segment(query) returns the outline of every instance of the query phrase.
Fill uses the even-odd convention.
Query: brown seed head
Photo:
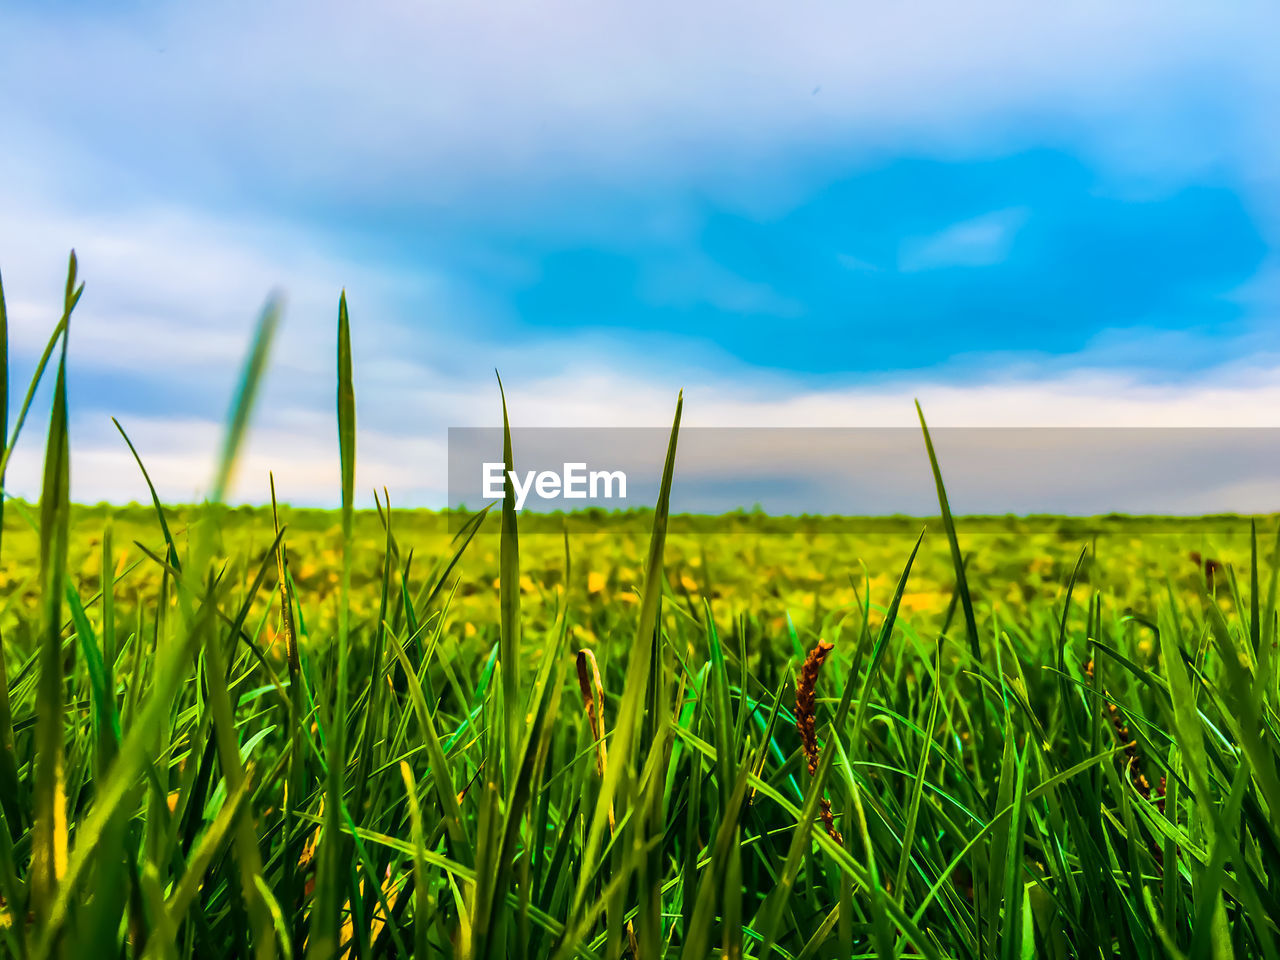
[[[812,776],[816,771],[820,757],[816,734],[815,689],[825,660],[834,648],[834,644],[820,639],[817,644],[808,654],[802,666],[797,688],[796,703],[797,728],[800,734],[809,772]],[[843,845],[842,834],[836,829],[829,798],[823,797],[820,801],[820,816],[828,833],[836,843]]]
[[[797,728],[800,734],[810,774],[815,773],[819,757],[815,726],[815,688],[823,665],[827,657],[834,648],[834,644],[820,639],[817,644],[808,654],[802,666],[799,680],[797,684],[796,703]]]

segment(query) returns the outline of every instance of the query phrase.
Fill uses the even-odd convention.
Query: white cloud
[[[1164,3],[1036,5],[997,0],[974,4],[704,3],[605,4],[568,0],[531,5],[512,1],[468,4],[367,3],[356,13],[346,4],[289,2],[148,7],[132,16],[4,14],[10,44],[0,102],[17,123],[57,122],[57,155],[70,156],[74,147],[110,181],[138,186],[139,177],[189,181],[231,195],[324,188],[351,199],[444,200],[466,190],[576,176],[619,183],[674,177],[729,191],[764,159],[818,146],[875,152],[887,143],[990,149],[992,132],[1053,115],[1069,125],[1103,127],[1117,144],[1136,128],[1141,146],[1177,140],[1179,162],[1202,166],[1240,148],[1258,125],[1233,123],[1240,111],[1264,117],[1278,80],[1269,43],[1276,11],[1263,5],[1171,8]],[[1221,117],[1213,142],[1184,130],[1180,106],[1192,95]],[[1151,167],[1131,142],[1112,159]],[[1172,158],[1163,149],[1157,167],[1168,174]]]
[[[269,473],[273,475],[280,500],[304,504],[336,505],[341,494],[335,425],[321,416],[292,417],[288,427],[269,414],[260,417],[237,464],[230,502],[268,503],[270,499]],[[217,421],[156,417],[129,417],[123,423],[164,503],[194,503],[208,494],[222,440],[223,426]],[[444,472],[437,473],[434,465],[445,461],[446,449],[441,437],[388,435],[365,425],[359,435],[360,501],[372,505],[372,490],[387,487],[397,496],[410,492],[418,504],[444,501]],[[149,502],[150,497],[144,477],[124,442],[105,415],[78,416],[72,427],[71,493],[77,502]],[[6,483],[11,495],[33,496],[39,492],[42,450],[39,443],[27,443],[15,453]]]
[[[1214,376],[1176,387],[1153,387],[1117,374],[1084,372],[1050,381],[1014,381],[971,386],[919,383],[814,391],[793,382],[754,386],[712,377],[685,384],[685,427],[916,427],[913,397],[919,397],[933,429],[962,427],[1280,427],[1280,370],[1269,369]],[[358,393],[358,489],[362,503],[372,503],[371,490],[387,486],[398,504],[437,506],[445,502],[448,426],[493,426],[500,422],[496,385],[487,377],[411,387],[370,383]],[[525,374],[507,378],[507,397],[515,427],[667,427],[671,421],[677,385],[635,376],[590,357],[579,372],[542,378]],[[264,502],[268,497],[267,473],[274,470],[281,498],[301,504],[334,505],[338,494],[337,431],[329,409],[261,407],[231,495],[233,501]],[[165,500],[189,501],[205,493],[220,442],[221,425],[215,420],[156,414],[121,417]],[[73,493],[77,500],[125,502],[147,498],[141,476],[102,408],[73,410]],[[31,435],[13,457],[8,489],[29,496],[38,490],[42,444]],[[1221,488],[1229,495],[1233,467],[1223,462]],[[1117,451],[1103,451],[1098,462],[1114,469]],[[743,480],[761,471],[743,470]]]
[[[975,267],[1000,263],[1005,259],[1018,231],[1027,218],[1029,211],[1019,208],[995,211],[954,224],[931,236],[913,239],[905,243],[900,255],[899,268],[906,272],[951,266]]]
[[[1059,369],[1081,368],[1049,377],[1005,374],[982,383],[949,383],[921,372],[863,386],[817,387],[801,378],[710,361],[677,342],[649,341],[651,357],[613,338],[547,338],[531,344],[483,343],[407,322],[396,303],[404,287],[418,281],[351,263],[296,230],[172,210],[142,217],[77,216],[33,201],[27,216],[32,228],[19,242],[0,234],[15,353],[14,381],[24,375],[53,321],[61,293],[64,235],[79,237],[87,294],[72,324],[73,494],[82,501],[144,499],[143,481],[109,419],[118,415],[133,437],[165,500],[192,500],[206,491],[221,437],[221,425],[258,307],[269,286],[285,285],[289,304],[233,499],[260,503],[267,498],[266,472],[274,469],[282,497],[299,503],[334,504],[337,498],[336,428],[333,419],[335,298],[344,277],[353,287],[361,499],[384,484],[404,504],[439,505],[445,501],[447,427],[495,425],[501,416],[492,366],[503,370],[513,423],[518,426],[665,426],[670,422],[677,390],[685,387],[687,426],[825,427],[914,426],[917,396],[934,426],[1280,426],[1280,369],[1272,358],[1211,369],[1172,385],[1151,384],[1135,374],[1091,367],[1088,355],[1058,360]],[[11,465],[9,490],[29,497],[38,492],[46,397],[41,397]]]
[[[0,234],[0,253],[11,317],[13,349],[32,352],[42,349],[60,307],[69,246],[76,248],[86,293],[75,319],[74,334],[79,353],[98,368],[115,367],[137,373],[164,372],[168,367],[224,368],[242,355],[256,315],[272,290],[285,290],[291,299],[294,328],[307,324],[282,352],[282,362],[310,369],[326,354],[317,335],[322,315],[325,330],[331,330],[339,289],[345,284],[367,296],[375,310],[409,289],[420,289],[429,281],[362,265],[325,252],[324,242],[295,227],[254,218],[221,217],[186,208],[142,205],[118,212],[72,212],[49,197],[18,198],[12,193],[0,193],[8,215],[22,228]]]

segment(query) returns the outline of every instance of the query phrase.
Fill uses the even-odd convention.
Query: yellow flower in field
[[[692,578],[686,575],[682,575],[680,582],[684,589],[692,593],[699,591],[699,584]]]
[[[931,591],[904,593],[901,599],[900,603],[903,610],[909,612],[931,611],[939,609],[944,605],[945,599],[941,594]]]
[[[1145,656],[1149,656],[1155,647],[1151,639],[1142,639],[1137,645],[1139,652]]]
[[[1042,575],[1049,574],[1053,571],[1054,565],[1054,558],[1047,556],[1036,556],[1028,563],[1028,569],[1031,573]]]
[[[477,629],[473,622],[467,621],[464,626],[464,637],[470,638],[476,635]]]
[[[536,588],[532,578],[526,575],[522,575],[520,579],[520,587],[522,592],[527,593],[535,592]]]
[[[606,579],[604,575],[598,572],[590,572],[588,575],[587,585],[588,593],[593,594],[600,593],[605,589]]]

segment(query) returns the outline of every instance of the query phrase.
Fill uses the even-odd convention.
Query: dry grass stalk
[[[355,931],[350,901],[345,902],[346,912],[338,942],[351,944],[342,954],[343,960],[349,960],[357,955],[356,948]],[[401,887],[408,874],[398,881],[394,881],[389,864],[384,879],[381,885],[383,896],[393,912],[399,897]],[[386,923],[386,915],[380,901],[374,904],[369,933],[371,941],[378,937]],[[362,896],[366,888],[363,876],[359,882],[359,890]]]
[[[578,679],[589,727],[596,744],[596,764],[599,777],[603,780],[607,770],[607,749],[604,733],[603,702],[604,693],[597,662],[592,652],[587,649],[580,649],[576,659]],[[612,835],[616,827],[614,809],[611,801],[608,813],[608,824]]]
[[[1124,746],[1126,758],[1126,771],[1136,791],[1145,799],[1149,800],[1153,798],[1152,786],[1142,770],[1138,741],[1132,734],[1125,721],[1124,716],[1115,703],[1108,701],[1107,708],[1113,729],[1119,743]],[[1161,775],[1154,792],[1154,798],[1158,809],[1163,814],[1165,806],[1166,778]],[[1090,659],[1085,666],[1085,672],[1091,682],[1094,676],[1094,660]],[[1103,691],[1109,698],[1109,692]]]
[[[596,659],[590,649],[579,649],[576,659],[577,674],[589,727],[596,744],[596,764],[598,774],[603,781],[607,770],[607,748],[605,740],[603,711],[604,691]],[[632,957],[639,957],[638,945],[632,921],[628,920],[625,928]],[[616,830],[614,805],[611,800],[607,813],[611,838]]]
[[[826,640],[819,640],[816,646],[809,652],[803,664],[797,685],[796,702],[797,728],[800,734],[810,776],[815,773],[820,759],[820,749],[817,741],[816,730],[815,689],[823,666],[834,645]],[[820,815],[828,833],[836,843],[843,845],[842,834],[836,829],[829,799],[824,796],[820,801]]]
[[[309,897],[313,894],[316,883],[315,855],[319,837],[319,829],[312,829],[306,839],[300,852],[297,866],[307,877],[304,887],[304,895]],[[324,811],[324,795],[321,795],[319,802],[318,816],[322,818]]]
[[[577,654],[576,661],[579,685],[583,698],[584,708],[593,737],[596,742],[596,762],[598,775],[603,777],[607,768],[607,749],[604,738],[603,719],[603,689],[597,663],[593,653],[587,649],[580,649]]]
[[[282,630],[286,639],[288,662],[292,676],[301,670],[296,629],[294,624],[290,590],[287,572],[287,562],[283,540],[280,536],[280,527],[277,510],[273,475],[269,475],[272,499],[272,514],[277,540],[276,559],[281,608]]]

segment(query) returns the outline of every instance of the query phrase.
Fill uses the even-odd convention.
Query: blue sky
[[[918,395],[935,421],[960,425],[1193,425],[1225,422],[1274,425],[1280,366],[1276,248],[1280,240],[1280,137],[1270,118],[1280,85],[1271,47],[1278,15],[1263,5],[1075,4],[1063,11],[1032,4],[705,3],[608,4],[555,0],[540,4],[205,4],[8,4],[0,14],[0,107],[8,142],[0,163],[0,260],[13,318],[16,377],[25,376],[52,321],[67,248],[78,248],[88,289],[72,335],[76,496],[136,499],[139,481],[108,420],[114,414],[132,431],[171,500],[199,494],[252,317],[272,288],[289,300],[281,342],[237,496],[260,500],[268,467],[299,502],[333,501],[332,346],[337,291],[348,289],[356,332],[363,482],[400,489],[408,502],[440,502],[445,428],[495,422],[493,367],[502,369],[516,421],[532,425],[654,425],[667,421],[676,389],[685,387],[690,421],[706,425],[861,426],[908,423]],[[11,478],[17,493],[37,475],[35,441]]]

